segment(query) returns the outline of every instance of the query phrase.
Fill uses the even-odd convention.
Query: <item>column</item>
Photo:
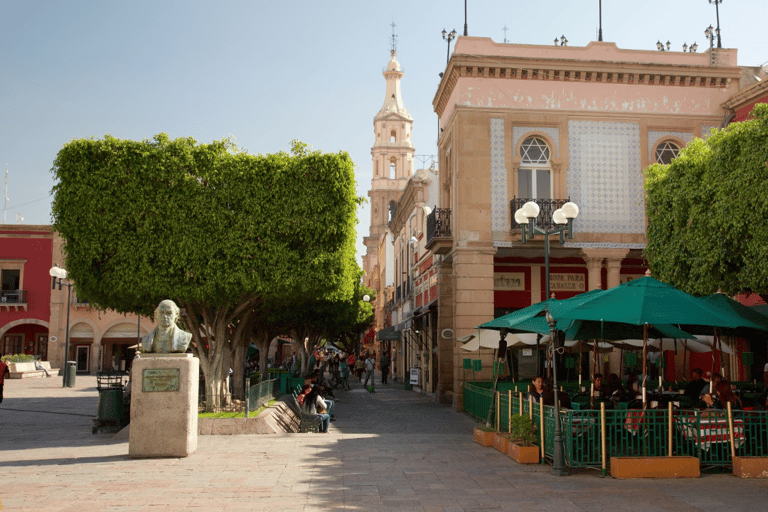
[[[629,251],[628,249],[623,249],[619,250],[614,250],[606,251],[605,256],[606,256],[607,278],[607,288],[611,288],[621,285],[620,278],[621,262],[627,255]]]
[[[472,333],[477,325],[493,319],[494,311],[494,281],[493,277],[495,248],[491,246],[481,246],[466,248],[454,248],[453,253],[454,315],[454,334],[456,338]],[[454,408],[460,407],[463,395],[463,373],[459,378],[455,378],[453,383],[454,399]],[[463,372],[458,348],[454,346],[455,372]],[[490,357],[481,357],[485,369],[492,363]]]
[[[602,288],[601,272],[604,258],[600,249],[582,249],[581,252],[588,270],[588,291]]]

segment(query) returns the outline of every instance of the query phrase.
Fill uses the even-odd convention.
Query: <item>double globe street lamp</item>
[[[533,239],[537,233],[544,236],[545,259],[545,278],[546,298],[550,299],[550,244],[549,237],[555,234],[559,235],[559,243],[564,245],[566,235],[569,239],[573,239],[573,220],[579,215],[579,209],[577,205],[569,201],[552,213],[551,219],[542,219],[540,225],[535,224],[540,212],[540,206],[534,201],[528,201],[519,209],[515,212],[514,219],[521,226],[522,240],[524,244]],[[564,440],[560,415],[559,395],[557,381],[556,351],[558,347],[557,321],[547,309],[546,314],[546,320],[550,328],[550,349],[552,353],[552,365],[554,400],[555,427],[552,475],[557,476],[567,476],[567,469],[565,461]],[[551,226],[547,228],[541,226]]]

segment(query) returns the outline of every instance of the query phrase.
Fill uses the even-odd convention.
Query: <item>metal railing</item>
[[[534,221],[534,225],[546,230],[550,230],[556,227],[552,219],[552,215],[555,210],[562,207],[565,203],[570,201],[570,198],[566,199],[544,199],[522,198],[513,198],[510,202],[510,207],[511,229],[515,229],[520,228],[520,224],[517,223],[514,218],[515,212],[523,206],[527,202],[532,201],[536,203],[540,208],[539,214]]]
[[[246,393],[246,402],[247,406],[246,413],[246,418],[251,411],[255,411],[276,397],[279,391],[279,379],[272,379],[270,380],[266,380],[254,385],[248,386]]]
[[[0,303],[23,304],[27,304],[27,291],[23,290],[2,290],[0,293]]]
[[[734,456],[768,456],[768,411],[733,411],[731,421],[725,410],[625,409],[560,410],[567,465],[571,467],[609,468],[611,457],[690,456],[699,459],[702,466],[732,466]],[[508,415],[513,414],[530,415],[537,428],[540,447],[543,430],[544,456],[551,459],[554,452],[554,436],[555,426],[554,407],[539,405],[528,400],[519,392],[509,390],[496,393],[484,386],[465,382],[463,398],[464,411],[485,422],[494,399],[497,412],[493,426],[500,431],[508,431]],[[733,428],[733,443],[730,441]]]
[[[451,227],[451,209],[445,208],[435,208],[427,217],[427,244],[434,238],[449,238],[452,236]]]

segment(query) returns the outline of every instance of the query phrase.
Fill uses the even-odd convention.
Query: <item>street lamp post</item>
[[[573,239],[573,220],[579,215],[579,208],[575,203],[569,202],[565,203],[562,207],[554,211],[552,215],[552,221],[557,227],[550,229],[543,229],[535,224],[535,220],[538,216],[540,211],[540,206],[533,201],[528,201],[519,209],[514,213],[515,221],[522,226],[522,242],[525,243],[530,239],[532,240],[536,233],[544,235],[545,255],[545,274],[546,292],[545,299],[550,298],[550,285],[549,264],[550,246],[549,237],[555,234],[559,234],[561,244],[565,243],[565,236],[567,235],[569,239]]]
[[[553,450],[553,464],[551,474],[555,476],[567,476],[567,467],[565,462],[564,441],[560,412],[559,394],[557,380],[557,363],[556,352],[559,347],[557,341],[558,337],[556,327],[557,321],[547,309],[546,316],[546,320],[550,327],[550,345],[552,352],[553,388],[554,394],[554,405],[555,427]]]
[[[467,1],[465,0],[464,3],[465,19],[463,36],[468,36],[467,14]]]
[[[454,28],[449,34],[445,29],[442,31],[442,35],[443,39],[447,41],[447,50],[446,65],[448,64],[450,57],[450,45],[451,41],[455,38],[457,33],[456,32]]]
[[[522,227],[522,242],[526,243],[529,238],[533,239],[536,233],[544,235],[545,257],[545,280],[546,298],[550,299],[550,248],[549,237],[554,234],[558,234],[560,243],[564,244],[566,234],[569,239],[573,239],[573,220],[578,216],[579,208],[575,203],[569,202],[553,212],[551,220],[556,227],[545,229],[534,224],[541,208],[533,201],[528,201],[519,209],[515,213],[515,221]],[[552,361],[555,425],[553,460],[553,465],[551,473],[555,476],[567,476],[564,448],[564,439],[562,433],[557,375],[556,352],[558,348],[558,337],[556,329],[556,320],[547,309],[546,319],[550,327],[550,349],[552,353]]]
[[[64,360],[64,367],[62,387],[66,387],[69,380],[68,376],[69,370],[68,360],[69,340],[69,330],[71,301],[71,292],[72,282],[64,282],[67,277],[67,271],[57,265],[56,265],[49,270],[49,274],[52,278],[52,289],[56,289],[57,283],[60,291],[63,286],[67,286],[67,313],[65,341]]]
[[[710,47],[710,65],[713,66],[715,61],[714,56],[714,31],[712,25],[709,25],[705,30],[705,36],[709,39]]]
[[[717,43],[717,47],[722,49],[720,32],[719,17],[719,4],[722,3],[722,0],[709,0],[710,4],[714,3],[716,7],[717,29],[716,27]]]

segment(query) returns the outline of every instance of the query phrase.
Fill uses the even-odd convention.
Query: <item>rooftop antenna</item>
[[[393,56],[396,54],[397,36],[395,32],[395,29],[396,25],[394,21],[394,19],[390,25],[392,28],[391,53]]]
[[[501,29],[504,31],[504,43],[508,43],[506,35],[508,28],[506,25]]]
[[[6,222],[6,213],[8,205],[9,200],[8,191],[8,180],[9,172],[8,165],[6,162],[6,167],[4,185],[4,197],[3,220],[3,224],[7,223]]]
[[[599,28],[598,41],[601,42],[603,41],[602,28],[602,0],[599,0]]]

